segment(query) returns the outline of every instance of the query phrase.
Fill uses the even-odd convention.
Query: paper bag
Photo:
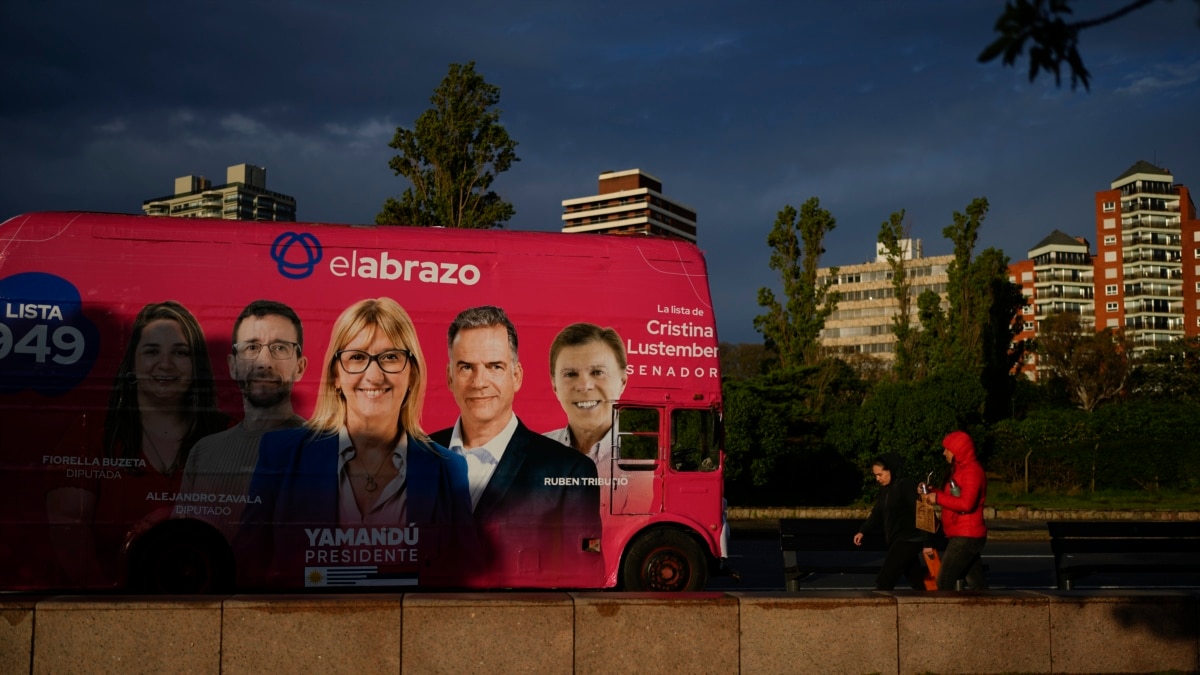
[[[937,531],[937,523],[934,506],[926,503],[918,499],[916,502],[916,527],[924,531],[932,533]]]

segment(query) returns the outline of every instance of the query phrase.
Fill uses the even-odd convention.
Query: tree
[[[1017,367],[1023,361],[1027,346],[1024,341],[1014,342],[1015,336],[1022,331],[1021,311],[1027,302],[1020,287],[1008,279],[1009,259],[999,249],[989,248],[982,252],[973,267],[985,294],[987,310],[982,332],[982,363],[981,382],[988,395],[984,409],[985,421],[993,422],[1012,415],[1018,378],[1022,377]]]
[[[953,243],[955,259],[949,264],[948,273],[947,294],[950,307],[947,317],[947,330],[943,366],[979,373],[981,365],[981,345],[984,320],[987,312],[985,290],[980,284],[987,281],[977,273],[972,264],[972,257],[978,234],[989,207],[987,198],[977,198],[968,205],[966,213],[954,212],[952,224],[943,229],[943,235]]]
[[[888,221],[882,223],[877,240],[884,250],[885,258],[892,272],[893,294],[897,302],[897,309],[892,321],[894,334],[896,341],[894,352],[893,372],[896,378],[901,381],[916,379],[918,372],[914,363],[915,332],[911,324],[911,312],[913,300],[911,292],[911,281],[908,277],[906,262],[913,252],[904,250],[904,241],[910,239],[911,222],[905,223],[905,210],[891,214]]]
[[[1200,337],[1193,336],[1175,340],[1150,351],[1138,358],[1131,377],[1129,390],[1139,397],[1151,399],[1200,401]]]
[[[1061,17],[1072,14],[1071,0],[1009,0],[993,28],[1000,36],[986,47],[977,59],[982,64],[1003,55],[1002,64],[1011,67],[1022,54],[1027,41],[1031,42],[1029,57],[1029,81],[1033,81],[1041,70],[1055,75],[1056,86],[1061,86],[1061,68],[1064,63],[1069,67],[1072,90],[1079,82],[1089,91],[1089,74],[1078,51],[1079,33],[1084,30],[1114,21],[1151,4],[1157,0],[1135,0],[1109,13],[1093,19],[1068,22]]]
[[[1077,315],[1064,312],[1053,315],[1042,321],[1036,345],[1039,362],[1052,377],[1060,379],[1065,385],[1071,400],[1085,411],[1092,412],[1104,401],[1115,399],[1124,389],[1131,372],[1131,343],[1122,332],[1109,328],[1099,332],[1083,327]]]
[[[963,213],[955,212],[951,223],[942,232],[954,245],[954,258],[947,270],[947,307],[943,308],[940,298],[930,290],[925,290],[917,300],[921,330],[911,337],[909,344],[910,370],[920,376],[951,372],[967,373],[979,380],[989,394],[983,413],[989,422],[1011,413],[1011,403],[1015,385],[1014,367],[1023,356],[1023,346],[1012,344],[1018,329],[1017,319],[1025,301],[1018,287],[1008,280],[1008,258],[998,249],[990,248],[973,258],[979,231],[989,208],[988,199],[980,197],[972,201]]]
[[[757,343],[736,343],[720,342],[718,346],[722,380],[746,380],[763,373],[767,358],[764,345]]]
[[[418,118],[412,131],[399,126],[389,146],[399,151],[389,162],[390,169],[412,183],[399,200],[389,197],[375,220],[379,225],[409,225],[483,229],[501,226],[515,214],[514,207],[490,189],[497,175],[507,170],[519,159],[515,152],[516,143],[499,122],[499,88],[486,82],[474,69],[474,61],[465,65],[451,64],[447,75],[436,89],[430,101],[434,106]]]
[[[818,284],[817,273],[821,255],[825,252],[822,244],[824,236],[835,228],[836,220],[829,211],[821,208],[817,197],[812,197],[803,204],[799,212],[789,204],[779,212],[767,242],[773,250],[769,264],[771,269],[780,272],[783,283],[784,303],[780,302],[769,288],[760,288],[757,303],[768,311],[754,319],[754,326],[764,337],[768,347],[776,350],[782,367],[786,368],[815,363],[818,355],[818,337],[826,319],[836,308],[838,293],[830,290],[832,280]],[[831,268],[830,279],[836,278],[838,268]]]

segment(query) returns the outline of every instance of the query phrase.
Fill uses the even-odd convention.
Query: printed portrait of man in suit
[[[523,381],[516,328],[501,308],[483,305],[460,312],[448,329],[449,359],[447,381],[461,414],[454,426],[430,435],[435,442],[466,458],[473,514],[486,550],[480,584],[518,586],[528,585],[535,573],[541,581],[573,586],[588,585],[583,576],[594,575],[594,585],[600,585],[601,557],[598,552],[600,534],[599,489],[595,465],[586,456],[527,428],[514,413],[513,403]]]

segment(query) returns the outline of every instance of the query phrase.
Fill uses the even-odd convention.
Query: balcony
[[[1162,269],[1160,270],[1129,270],[1124,272],[1123,278],[1126,280],[1149,279],[1159,279],[1182,280],[1182,269]]]
[[[1035,269],[1035,285],[1044,281],[1074,282],[1084,284],[1092,284],[1093,278],[1090,269],[1085,272],[1081,271],[1069,270],[1039,271]]]
[[[1061,287],[1059,288],[1048,288],[1037,292],[1037,299],[1082,299],[1091,300],[1095,296],[1091,287]]]
[[[1183,298],[1183,289],[1177,286],[1173,287],[1161,285],[1147,285],[1135,284],[1125,289],[1125,298],[1149,297],[1176,298]]]
[[[1180,221],[1178,216],[1146,215],[1137,215],[1139,216],[1125,217],[1122,218],[1122,229],[1127,230],[1152,228],[1156,229],[1177,230],[1180,228]]]
[[[1122,262],[1127,263],[1146,262],[1173,263],[1179,264],[1182,258],[1180,250],[1154,249],[1141,249],[1124,253],[1122,257]]]

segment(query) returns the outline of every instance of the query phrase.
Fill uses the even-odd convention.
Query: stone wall
[[[701,593],[677,594],[514,592],[455,594],[291,595],[173,598],[92,596],[0,597],[0,673],[96,673],[427,672],[648,673],[1074,673],[1200,671],[1200,594],[1180,591],[1062,592],[1026,591],[947,593],[826,591],[807,593]]]

